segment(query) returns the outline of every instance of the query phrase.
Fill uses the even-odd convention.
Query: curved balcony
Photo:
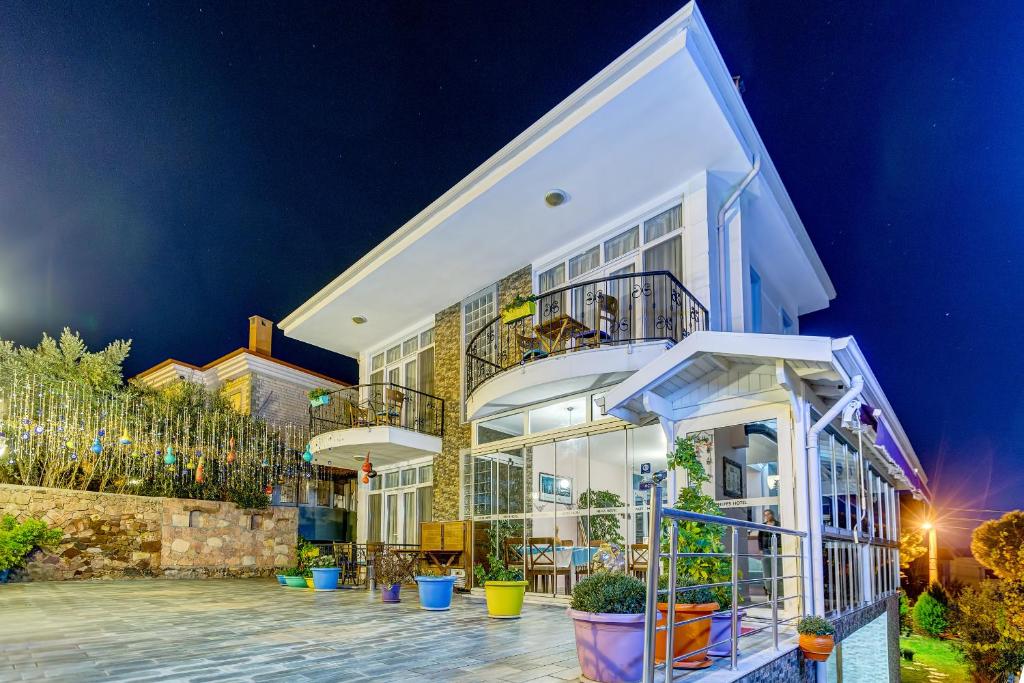
[[[471,419],[546,398],[619,382],[665,349],[694,332],[708,330],[708,310],[667,270],[616,275],[555,289],[538,296],[513,319],[507,311],[485,324],[467,344],[465,370],[468,412]],[[508,382],[496,378],[502,375],[509,377]]]
[[[327,403],[310,407],[310,447],[315,463],[351,469],[369,452],[374,464],[387,464],[440,452],[444,420],[444,401],[438,397],[393,383],[373,383],[348,387],[329,393]]]

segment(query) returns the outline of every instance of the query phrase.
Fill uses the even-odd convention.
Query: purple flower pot
[[[566,611],[574,622],[578,658],[583,676],[598,683],[634,683],[641,680],[643,671],[644,614],[610,614],[583,612],[570,609]]]
[[[707,652],[708,655],[716,657],[729,657],[731,653],[731,639],[732,635],[731,613],[712,614],[711,623],[710,640],[711,646]],[[737,614],[737,622],[742,635],[742,620],[746,612],[740,609]],[[737,652],[739,652],[739,646],[740,640],[737,644]]]
[[[381,587],[381,600],[385,603],[399,603],[400,599],[399,595],[401,584],[395,584],[385,587]]]

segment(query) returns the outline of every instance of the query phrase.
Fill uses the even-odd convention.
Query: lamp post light
[[[928,532],[928,585],[939,582],[938,571],[937,544],[937,530],[934,524],[930,521],[925,521],[922,525],[922,529]]]

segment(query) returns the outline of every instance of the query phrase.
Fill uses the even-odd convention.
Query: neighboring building
[[[249,319],[249,342],[247,348],[239,348],[204,365],[200,366],[170,358],[136,375],[134,379],[152,388],[161,388],[178,381],[196,382],[214,390],[222,390],[234,409],[244,414],[261,418],[276,426],[293,428],[303,432],[308,430],[310,405],[308,391],[319,388],[336,391],[349,387],[348,383],[287,362],[272,356],[273,321],[253,315]],[[300,534],[307,539],[324,540],[351,540],[355,525],[355,484],[354,467],[334,469],[330,481],[314,481],[290,480],[275,487],[273,501],[275,505],[298,505],[300,509]]]
[[[349,466],[369,452],[380,476],[359,487],[359,540],[415,544],[420,521],[471,519],[476,563],[483,561],[488,528],[502,520],[527,537],[554,537],[586,552],[598,527],[625,546],[648,541],[647,502],[640,485],[648,468],[664,470],[670,445],[678,435],[700,434],[712,483],[707,487],[731,519],[760,521],[769,508],[784,527],[809,533],[800,562],[787,560],[787,583],[785,613],[826,613],[839,622],[843,643],[821,676],[874,681],[898,676],[897,616],[899,491],[927,496],[926,477],[903,429],[854,339],[800,336],[799,316],[827,307],[836,293],[696,7],[691,2],[282,321],[285,334],[358,359],[361,385],[312,420],[315,461]],[[574,574],[532,584],[530,589],[563,595]],[[535,299],[518,315],[510,306],[524,295]],[[754,561],[741,573],[758,578],[762,566]],[[760,588],[744,584],[745,596],[764,599]],[[888,657],[857,657],[859,651],[888,653]],[[757,539],[744,544],[756,556]]]

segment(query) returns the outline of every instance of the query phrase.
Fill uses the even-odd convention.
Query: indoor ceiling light
[[[568,196],[565,191],[558,189],[551,189],[545,196],[545,201],[548,206],[553,207],[560,206],[568,200]]]
[[[363,324],[367,322],[366,316],[361,315],[357,315],[352,317],[353,323],[359,325]]]

